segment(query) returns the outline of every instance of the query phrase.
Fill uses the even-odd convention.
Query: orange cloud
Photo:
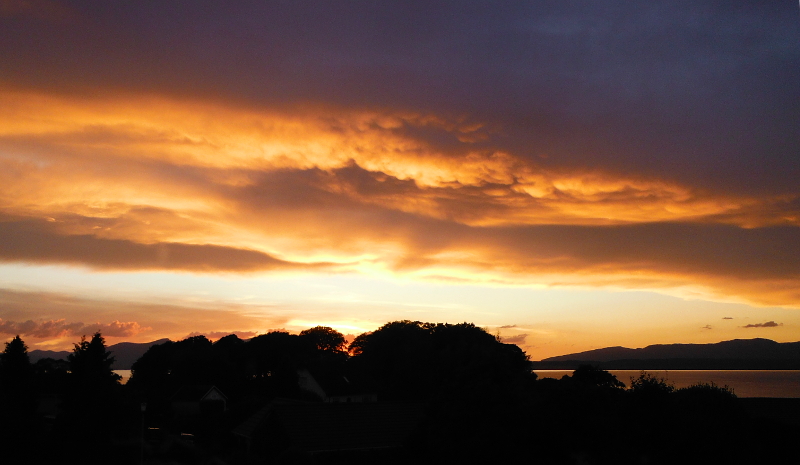
[[[330,265],[325,263],[304,264],[287,262],[256,251],[213,245],[199,245],[174,243],[143,244],[125,240],[102,239],[92,235],[73,235],[56,233],[48,222],[37,220],[21,221],[0,221],[0,260],[46,263],[65,263],[117,270],[140,270],[155,269],[185,271],[224,271],[244,272],[286,268],[320,268]]]
[[[23,322],[8,321],[0,319],[0,333],[12,335],[30,336],[34,338],[49,339],[92,334],[99,331],[106,337],[131,337],[152,328],[143,328],[136,322],[126,322],[114,321],[110,323],[104,323],[85,324],[81,322],[67,323],[65,319],[55,320],[27,320]]]
[[[0,112],[0,260],[43,263],[63,263],[118,270],[155,269],[198,272],[331,271],[404,274],[422,279],[442,279],[513,285],[607,286],[696,292],[771,305],[799,306],[800,256],[800,200],[790,195],[756,197],[709,191],[663,179],[585,168],[543,167],[495,142],[496,129],[479,122],[412,113],[307,106],[269,110],[137,95],[80,98],[8,90],[0,91]]]
[[[279,113],[146,97],[79,99],[7,91],[2,94],[6,109],[0,112],[0,138],[18,157],[9,157],[6,195],[13,193],[23,198],[10,201],[31,201],[40,208],[56,203],[60,207],[67,203],[108,208],[112,203],[205,211],[223,208],[208,195],[208,187],[245,187],[255,182],[260,173],[281,170],[321,170],[327,174],[319,186],[336,195],[403,211],[475,225],[564,223],[575,224],[668,221],[694,219],[737,212],[753,203],[776,202],[772,199],[752,199],[710,194],[659,179],[640,179],[598,171],[558,171],[546,169],[505,151],[488,148],[481,150],[455,140],[448,148],[408,129],[423,128],[446,138],[463,131],[459,124],[421,115],[344,111],[327,108],[300,109]],[[76,181],[66,185],[58,182],[58,171]],[[405,195],[397,196],[395,189],[405,184]],[[359,179],[349,167],[361,168]]]
[[[69,350],[79,337],[99,331],[107,338],[138,342],[147,342],[163,338],[178,340],[185,338],[188,328],[199,334],[211,334],[221,327],[231,326],[241,328],[236,334],[262,333],[272,328],[283,327],[289,319],[279,310],[261,306],[245,306],[228,303],[194,302],[153,303],[101,298],[91,299],[57,293],[43,292],[14,291],[0,288],[0,299],[3,303],[0,313],[0,333],[10,335],[20,334],[31,348],[46,348],[56,350]],[[108,323],[82,323],[87,320],[105,321]],[[26,318],[31,315],[37,315],[36,319]]]

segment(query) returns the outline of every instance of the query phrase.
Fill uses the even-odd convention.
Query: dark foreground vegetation
[[[316,327],[295,335],[276,331],[245,341],[232,334],[213,343],[202,336],[152,346],[133,366],[133,377],[123,386],[111,369],[112,360],[99,333],[79,342],[66,362],[46,359],[30,364],[24,342],[18,336],[7,344],[0,360],[0,454],[14,463],[215,464],[285,463],[504,463],[582,464],[629,463],[781,463],[800,433],[797,422],[768,419],[748,411],[728,387],[699,385],[678,389],[645,372],[625,384],[606,371],[585,364],[561,379],[537,379],[524,352],[469,323],[454,325],[399,321],[358,337],[348,347],[343,335],[330,328]]]

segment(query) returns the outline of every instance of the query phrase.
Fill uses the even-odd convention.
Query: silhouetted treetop
[[[106,381],[116,383],[121,377],[113,372],[111,368],[114,360],[110,352],[106,351],[105,340],[98,331],[92,337],[90,341],[86,341],[86,336],[82,336],[80,343],[74,344],[74,350],[68,357],[69,366],[73,377],[87,381],[98,382]]]
[[[234,351],[242,347],[246,343],[235,334],[230,334],[219,339],[213,343],[213,347],[215,351],[223,352]]]
[[[311,347],[317,350],[329,353],[340,353],[342,354],[346,352],[346,341],[344,335],[332,328],[324,326],[317,326],[300,332],[300,338]]]
[[[631,385],[629,390],[633,395],[645,398],[664,398],[673,392],[675,389],[674,385],[670,383],[664,378],[659,377],[642,370],[637,378],[631,378]]]
[[[356,367],[376,377],[388,398],[426,398],[448,389],[454,392],[487,392],[505,389],[514,384],[533,377],[528,359],[524,352],[515,345],[501,343],[496,337],[471,323],[447,324],[403,320],[386,324],[374,332],[360,335],[351,344],[350,348]]]
[[[161,388],[167,381],[173,364],[171,359],[172,349],[175,343],[170,340],[164,343],[151,346],[132,366],[132,376],[127,385],[132,387],[147,386],[151,388]]]
[[[14,378],[27,377],[32,374],[32,366],[28,354],[28,349],[18,334],[10,341],[5,343],[5,348],[0,357],[0,372],[4,378]]]
[[[609,372],[590,365],[582,365],[572,373],[571,381],[576,387],[592,389],[624,389],[626,385]]]

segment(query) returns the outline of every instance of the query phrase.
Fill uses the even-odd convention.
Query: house
[[[328,456],[335,454],[340,457],[350,454],[379,454],[401,448],[409,442],[421,423],[425,412],[424,405],[419,403],[333,402],[306,402],[283,399],[275,399],[256,412],[231,432],[239,441],[239,450],[246,460],[259,461],[266,458],[289,454],[311,456]]]
[[[326,371],[302,369],[297,371],[298,377],[298,385],[302,390],[314,393],[324,402],[342,402],[346,403],[353,402],[377,402],[377,394],[370,388],[369,383],[362,379],[336,371]]]
[[[170,403],[173,414],[180,416],[211,415],[221,414],[227,411],[227,398],[216,386],[210,385],[188,385],[180,388],[170,399]]]

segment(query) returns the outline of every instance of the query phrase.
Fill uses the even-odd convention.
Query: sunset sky
[[[0,0],[0,342],[20,334],[31,349],[68,349],[83,335],[100,329],[108,343],[236,333],[245,338],[279,328],[294,332],[321,324],[353,336],[399,319],[476,324],[523,348],[533,360],[600,347],[709,342],[761,336],[783,342],[800,340],[800,8],[797,1],[687,2],[372,2],[202,2]]]

